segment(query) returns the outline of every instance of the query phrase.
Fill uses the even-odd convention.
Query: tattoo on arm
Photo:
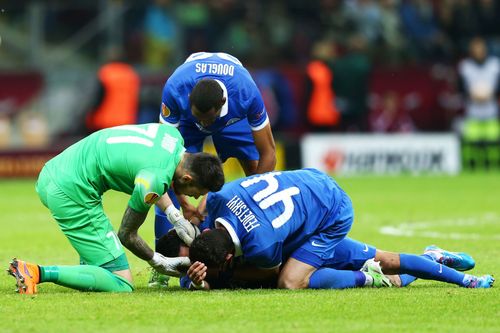
[[[118,236],[122,244],[129,250],[138,257],[144,260],[150,260],[153,256],[154,252],[147,244],[138,234],[138,229],[144,222],[148,213],[141,213],[134,211],[132,208],[128,207],[127,208],[124,215],[118,232]]]

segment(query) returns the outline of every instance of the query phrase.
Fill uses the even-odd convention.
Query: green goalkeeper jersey
[[[110,189],[130,194],[129,206],[139,212],[146,212],[170,186],[176,168],[180,161],[185,150],[183,140],[178,130],[170,126],[158,124],[146,124],[144,125],[126,125],[105,129],[92,134],[71,146],[54,158],[47,162],[46,167],[55,182],[66,195],[76,202],[86,207],[94,206],[100,203],[102,194]]]

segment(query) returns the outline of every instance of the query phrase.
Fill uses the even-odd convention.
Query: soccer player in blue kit
[[[244,261],[261,269],[278,275],[277,287],[290,289],[305,288],[328,288],[339,289],[366,285],[370,276],[361,271],[344,270],[359,269],[366,259],[373,258],[380,263],[384,274],[401,274],[401,285],[406,285],[416,278],[437,280],[471,288],[490,288],[495,280],[489,275],[478,277],[460,272],[447,266],[440,258],[432,258],[444,254],[442,250],[430,247],[424,255],[400,254],[377,250],[373,247],[346,238],[353,221],[353,210],[351,201],[346,193],[327,175],[312,168],[293,171],[273,172],[249,177],[228,183],[218,192],[209,194],[207,201],[208,219],[212,229],[204,232],[193,241],[189,250],[189,256],[193,264],[188,272],[192,277],[198,274],[197,285],[202,282],[208,268],[220,268],[226,266],[235,257],[242,256]],[[463,270],[470,269],[470,263],[465,262],[469,267],[454,267]]]
[[[202,151],[205,138],[211,136],[217,153],[223,162],[232,157],[237,158],[246,176],[274,170],[276,163],[275,145],[268,116],[260,92],[250,74],[237,58],[225,53],[216,53],[201,52],[190,55],[184,63],[176,69],[167,81],[163,89],[160,122],[178,128],[184,140],[187,154]],[[204,199],[198,209],[189,203],[186,197],[181,195],[177,197],[184,217],[190,220],[194,217],[199,219],[203,218],[200,212],[204,210]],[[155,208],[155,236],[157,240],[172,228],[168,215]],[[191,239],[184,239],[188,244]]]

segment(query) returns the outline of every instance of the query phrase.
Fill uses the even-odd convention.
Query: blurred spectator
[[[478,3],[478,12],[479,20],[481,23],[481,34],[485,37],[488,44],[492,53],[497,56],[500,56],[500,4],[498,0],[479,0]]]
[[[261,93],[273,130],[282,130],[296,123],[296,112],[290,87],[288,82],[282,74],[278,70],[271,68],[267,69],[252,71],[252,75]]]
[[[381,56],[384,63],[395,64],[401,63],[404,57],[405,51],[405,46],[404,37],[402,33],[402,25],[397,5],[397,0],[380,0],[381,29],[380,34],[382,51]]]
[[[155,0],[147,7],[144,22],[145,45],[144,56],[144,61],[146,65],[152,68],[164,69],[166,66],[175,64],[179,56],[179,32],[178,24],[174,15],[174,6],[172,0]]]
[[[320,6],[317,15],[319,15],[319,21],[316,26],[317,26],[323,39],[328,38],[333,39],[334,42],[342,46],[346,44],[348,36],[356,31],[356,19],[351,15],[353,14],[342,0],[319,0]]]
[[[23,112],[19,117],[19,122],[20,132],[23,144],[25,147],[34,148],[42,148],[47,146],[50,140],[48,126],[47,121],[41,113],[37,112]]]
[[[414,52],[419,60],[442,60],[448,51],[448,44],[445,36],[438,28],[431,1],[429,0],[403,0],[400,9],[401,18],[406,35],[410,42],[408,45],[414,48]]]
[[[98,92],[95,104],[91,111],[86,118],[86,123],[88,131],[95,131],[109,127],[127,124],[136,124],[139,104],[140,77],[132,66],[120,60],[121,55],[115,48],[108,50],[108,56],[109,62],[102,65],[98,72]]]
[[[342,129],[349,131],[365,131],[367,128],[367,114],[368,110],[367,101],[369,90],[369,82],[372,65],[369,57],[366,52],[366,41],[362,35],[354,35],[349,38],[347,47],[348,47],[346,54],[334,61],[333,68],[334,79],[333,85],[337,100],[337,105],[342,117],[341,125]]]
[[[11,137],[12,127],[10,118],[8,116],[2,115],[0,113],[0,149],[4,149],[9,147],[11,144]]]
[[[230,52],[248,66],[253,64],[251,62],[256,58],[262,59],[261,53],[266,52],[267,55],[272,47],[267,40],[267,32],[262,30],[262,7],[254,1],[244,2],[246,9],[239,14],[243,15],[237,19],[231,21],[227,29],[222,36],[218,36],[217,48],[225,52]]]
[[[354,0],[356,1],[347,2],[350,13],[349,15],[352,17],[356,26],[356,32],[364,37],[369,45],[373,45],[379,41],[381,37],[382,21],[382,15],[380,6],[375,0]]]
[[[330,40],[325,40],[316,43],[313,48],[312,55],[312,59],[307,66],[307,74],[311,84],[310,94],[307,109],[307,118],[309,123],[313,129],[318,131],[331,130],[340,123],[340,115],[335,102],[335,94],[333,90],[333,74],[330,65],[335,56],[335,46]]]
[[[265,10],[267,14],[264,19],[265,26],[264,30],[268,31],[270,44],[274,47],[281,50],[287,50],[292,39],[293,35],[293,24],[287,11],[286,4],[283,2],[270,2]]]
[[[209,38],[210,14],[209,9],[204,0],[186,0],[177,2],[176,15],[179,20],[180,27],[182,28],[182,32],[184,45],[184,56],[191,53],[209,50],[210,43]]]
[[[412,119],[403,107],[402,103],[398,94],[393,91],[387,91],[381,96],[372,96],[372,110],[370,113],[370,130],[377,133],[413,132],[415,129]]]
[[[489,56],[484,39],[478,37],[471,40],[469,46],[469,58],[465,59],[459,64],[460,88],[466,100],[465,109],[465,119],[463,124],[462,135],[464,143],[464,158],[466,162],[469,162],[477,166],[477,164],[485,165],[489,162],[494,163],[500,163],[500,151],[499,147],[500,139],[500,125],[498,119],[499,112],[498,101],[500,90],[500,61],[497,57]]]
[[[480,33],[480,23],[475,4],[476,1],[466,0],[454,0],[442,5],[447,6],[441,10],[445,12],[447,16],[451,10],[451,17],[446,17],[446,19],[443,23],[448,34],[460,54],[462,54],[467,48],[467,44],[470,39]]]

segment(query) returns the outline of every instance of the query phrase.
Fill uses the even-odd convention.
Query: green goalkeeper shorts
[[[129,267],[123,248],[108,218],[103,211],[102,202],[90,208],[86,208],[70,199],[56,184],[53,180],[49,172],[44,167],[40,174],[36,186],[36,190],[42,202],[49,210],[63,232],[80,256],[80,262],[87,265],[102,266],[107,269],[112,271],[128,269]],[[105,264],[113,262],[116,263],[111,270]]]

